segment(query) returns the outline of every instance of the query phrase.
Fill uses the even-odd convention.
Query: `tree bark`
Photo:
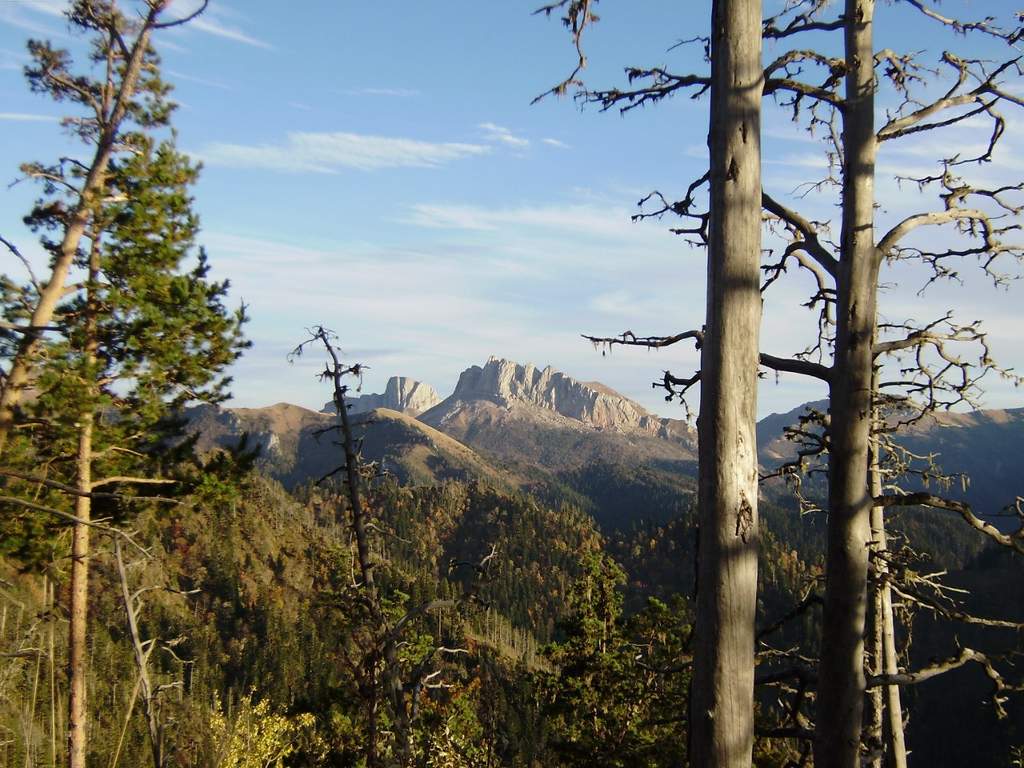
[[[758,529],[755,425],[761,300],[759,291],[761,230],[760,111],[763,72],[761,62],[761,5],[759,0],[715,0],[712,23],[712,77],[710,130],[710,205],[707,319],[701,357],[701,399],[699,421],[699,548],[697,608],[693,676],[690,706],[690,764],[697,766],[750,766],[753,741],[753,698]]]
[[[75,515],[80,521],[73,526],[72,565],[70,592],[69,654],[69,691],[68,764],[70,768],[85,768],[87,743],[87,656],[89,545],[90,528],[87,524],[91,513],[91,498],[87,495],[77,495]],[[91,494],[91,455],[93,416],[88,412],[81,417],[77,463],[77,490],[82,494]]]
[[[97,327],[98,299],[96,291],[100,268],[100,240],[95,237],[91,240],[84,328],[85,341],[82,362],[87,383],[86,405],[79,417],[79,436],[76,463],[76,518],[73,533],[69,636],[69,735],[68,763],[71,768],[85,768],[87,751],[88,601],[88,585],[90,546],[89,541],[91,509],[93,432],[95,419],[93,395],[96,383],[90,381],[98,349]]]
[[[870,658],[872,662],[872,676],[889,676],[899,673],[895,641],[894,619],[890,587],[888,579],[887,544],[884,507],[873,505],[871,513],[871,527],[874,567],[877,582],[873,596]],[[870,688],[869,699],[872,709],[869,721],[871,741],[878,749],[870,762],[874,768],[907,768],[907,758],[904,738],[900,687],[894,684]],[[870,455],[870,485],[872,497],[882,495],[882,481],[879,465],[879,447],[873,443]]]
[[[830,386],[829,512],[825,595],[814,752],[816,768],[854,768],[858,766],[865,686],[864,661],[864,636],[867,601],[867,577],[872,502],[867,483],[872,415],[873,342],[875,334],[878,265],[873,230],[874,200],[874,167],[877,148],[874,129],[874,85],[872,23],[875,0],[847,0],[845,36],[847,69],[842,141],[844,152],[842,230],[838,280],[836,347],[833,377]]]
[[[879,581],[875,595],[875,674],[894,675],[899,672],[895,641],[895,630],[887,563],[881,555],[887,551],[887,539],[883,506],[873,506],[871,514],[872,537],[876,558],[875,569]],[[907,768],[907,758],[903,727],[900,685],[891,684],[871,689],[871,696],[880,704],[877,728],[883,749],[882,753],[887,759],[878,763],[887,764],[889,768]],[[882,482],[878,464],[879,458],[876,445],[872,450],[870,484],[872,496],[877,498],[882,492]]]

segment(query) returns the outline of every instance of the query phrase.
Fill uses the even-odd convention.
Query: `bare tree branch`
[[[977,517],[967,503],[945,498],[937,495],[925,492],[893,493],[875,497],[873,504],[884,507],[895,506],[927,506],[939,509],[945,509],[959,514],[969,525],[1003,546],[1024,554],[1024,526],[1015,534],[1004,534],[996,527]]]

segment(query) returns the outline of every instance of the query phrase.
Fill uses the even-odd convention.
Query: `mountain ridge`
[[[466,368],[452,394],[416,416],[409,410],[435,390],[408,377],[392,377],[384,394],[352,398],[352,410],[366,460],[379,461],[403,481],[419,484],[474,477],[540,494],[545,498],[584,504],[605,520],[654,519],[664,513],[660,508],[668,489],[692,496],[697,470],[696,432],[687,422],[659,417],[599,382],[583,382],[557,370],[491,357],[483,365]],[[993,515],[1023,493],[1024,459],[1014,447],[1024,438],[1023,408],[990,410],[964,414],[938,414],[906,430],[900,441],[918,453],[935,453],[945,471],[966,473],[971,479],[966,488],[950,489],[951,496],[970,502],[981,515]],[[246,430],[263,450],[262,467],[288,487],[328,474],[341,461],[330,435],[320,435],[335,424],[334,415],[280,402],[263,409],[199,409],[192,415],[193,431],[201,432],[200,450],[228,445]],[[771,414],[758,422],[759,461],[768,470],[794,455],[795,446],[782,435],[808,407],[823,408],[828,404],[819,400],[780,414]],[[619,494],[616,509],[603,497],[616,482],[639,490]],[[387,399],[402,408],[356,409],[378,401],[363,398]],[[787,492],[777,484],[764,488],[774,499]]]

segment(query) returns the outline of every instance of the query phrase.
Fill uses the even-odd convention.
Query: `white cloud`
[[[57,122],[59,118],[52,116],[39,114],[25,113],[12,113],[0,112],[0,121],[27,122]]]
[[[68,4],[67,0],[29,0],[26,2],[22,1],[22,5],[32,10],[48,15],[58,17],[63,16],[67,8]]]
[[[545,144],[554,147],[562,149],[567,149],[571,148],[570,145],[557,139],[553,138],[544,138],[540,141]]]
[[[436,143],[404,138],[387,137],[343,132],[290,132],[282,144],[248,145],[218,142],[207,145],[196,154],[209,164],[243,168],[254,168],[287,172],[335,173],[344,168],[363,170],[405,167],[434,168],[459,159],[487,154],[490,150],[484,145],[461,143]]]
[[[486,140],[505,144],[517,148],[525,148],[529,146],[530,142],[528,139],[517,136],[509,129],[503,126],[497,125],[491,122],[479,123],[478,127],[484,131]]]
[[[203,32],[218,37],[254,47],[270,50],[275,49],[271,44],[247,33],[224,19],[229,16],[237,16],[221,3],[215,4],[211,3],[200,15],[188,22],[185,28]],[[171,4],[167,11],[170,16],[177,19],[183,19],[196,11],[200,5],[199,0],[178,0]]]
[[[327,251],[299,246],[288,243],[271,241],[219,232],[203,233],[202,242],[217,259],[217,255],[242,257],[245,262],[251,265],[265,264],[272,266],[278,266],[283,263],[293,264],[297,263],[310,264],[328,260],[334,255]]]
[[[251,36],[236,28],[227,26],[204,15],[193,20],[188,24],[195,29],[219,37],[251,46],[269,50],[273,50],[273,46],[267,42]]]
[[[579,235],[590,235],[632,241],[645,235],[667,236],[656,227],[645,227],[630,221],[630,209],[623,206],[563,205],[523,206],[512,208],[487,208],[469,205],[437,204],[417,204],[412,207],[411,215],[405,222],[429,228],[479,231],[493,231],[508,228],[533,228],[558,232],[569,232]]]
[[[67,6],[66,0],[33,0],[33,2],[0,2],[0,23],[18,28],[36,35],[48,37],[67,38],[66,34],[50,27],[38,20],[40,15],[51,18],[58,18],[62,17]]]

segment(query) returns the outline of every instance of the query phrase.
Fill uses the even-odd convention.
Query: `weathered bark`
[[[761,235],[760,112],[763,74],[761,64],[761,5],[759,0],[715,0],[713,11],[710,139],[710,208],[707,319],[701,357],[701,399],[699,421],[699,497],[700,517],[697,609],[690,719],[690,764],[697,766],[750,766],[753,740],[753,699],[758,532],[755,430],[760,312],[759,272]]]
[[[87,656],[89,549],[90,527],[86,524],[91,518],[91,455],[93,420],[92,414],[88,413],[81,416],[77,462],[77,477],[76,516],[80,521],[73,526],[72,567],[70,590],[69,655],[69,691],[68,764],[70,768],[85,768],[87,739]]]
[[[889,768],[907,768],[907,752],[905,742],[900,687],[894,684],[885,686],[885,746]],[[891,594],[891,590],[886,584],[881,591],[882,631],[883,675],[894,676],[899,672],[894,630],[894,621]]]
[[[854,768],[858,765],[865,688],[864,641],[872,500],[867,483],[872,416],[873,342],[875,335],[878,264],[873,232],[875,160],[877,149],[874,127],[874,82],[872,36],[874,0],[847,0],[845,36],[847,69],[842,141],[844,153],[842,230],[838,280],[836,346],[830,396],[829,510],[826,579],[814,753],[816,768]]]
[[[884,558],[888,548],[883,506],[873,506],[871,514],[872,537],[875,556],[875,568],[879,583],[875,593],[875,666],[874,673],[889,676],[899,673],[895,639],[895,632],[891,590],[888,580],[888,565]],[[872,697],[877,697],[881,704],[878,728],[887,765],[891,768],[907,768],[907,758],[904,737],[900,689],[898,685],[892,684],[871,689]],[[881,474],[878,468],[878,455],[876,446],[871,452],[871,467],[870,484],[872,497],[880,496],[882,492]]]
[[[885,556],[888,550],[884,506],[872,506],[871,517],[872,555],[877,582],[873,595],[870,660],[872,676],[890,676],[899,673],[895,640],[895,633],[888,565]],[[868,696],[873,711],[868,719],[871,740],[880,747],[872,757],[872,766],[894,768],[907,768],[907,758],[904,737],[900,688],[894,684],[872,687]],[[872,497],[882,495],[882,481],[879,466],[879,447],[873,443],[870,454],[869,481]]]
[[[121,126],[133,97],[154,25],[166,2],[159,2],[152,7],[134,43],[120,83],[112,99],[110,113],[104,115],[93,158],[83,181],[78,199],[72,207],[56,257],[53,262],[49,280],[42,286],[27,329],[22,334],[0,393],[0,455],[2,455],[14,421],[14,413],[30,380],[33,367],[43,338],[43,328],[50,326],[57,306],[64,294],[69,273],[91,215],[105,188],[107,172]]]
[[[869,756],[864,765],[868,768],[883,768],[883,732],[884,702],[883,687],[878,686],[869,689],[867,695],[864,731],[864,738],[869,750]],[[881,595],[881,585],[876,585],[869,603],[868,626],[866,637],[866,661],[871,678],[883,673],[883,634]],[[879,551],[876,526],[876,513],[873,508],[871,525],[872,529],[872,558],[876,557]]]
[[[93,433],[95,418],[92,395],[95,384],[88,384],[87,403],[79,417],[79,436],[76,463],[76,519],[73,534],[69,637],[69,741],[68,760],[70,768],[85,768],[87,744],[87,703],[86,698],[88,629],[89,523],[91,515]],[[85,312],[83,362],[86,375],[91,375],[98,348],[97,330],[98,300],[96,289],[100,268],[100,241],[95,236],[91,241]]]

